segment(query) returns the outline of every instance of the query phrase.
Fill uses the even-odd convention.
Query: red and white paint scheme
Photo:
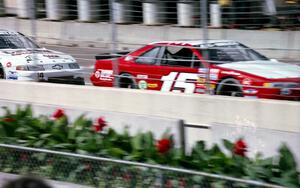
[[[165,91],[189,93],[209,93],[218,95],[241,96],[255,98],[285,99],[290,100],[300,100],[300,66],[284,63],[269,59],[263,55],[248,47],[235,41],[225,40],[214,40],[200,41],[168,41],[151,43],[135,51],[126,54],[120,57],[104,55],[102,56],[96,56],[96,61],[94,71],[90,78],[92,82],[95,86],[105,86],[112,87],[115,83],[122,88],[134,88]],[[117,63],[117,73],[115,69]]]
[[[84,84],[84,80],[80,72],[80,68],[75,59],[70,55],[55,51],[41,48],[30,39],[20,33],[13,31],[4,30],[0,30],[0,78],[3,79],[13,80],[34,81],[47,81],[52,82],[63,83]]]

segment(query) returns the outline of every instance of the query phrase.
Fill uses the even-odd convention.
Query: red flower
[[[156,146],[159,153],[166,153],[171,147],[171,141],[168,139],[161,139],[160,141],[159,139],[157,146]]]
[[[245,154],[247,150],[247,146],[245,142],[243,141],[245,140],[239,139],[234,145],[234,146],[233,150],[234,154],[244,157],[247,155]]]
[[[103,117],[99,117],[101,118],[98,118],[97,123],[93,125],[93,128],[95,132],[101,132],[106,125],[107,127],[107,124]]]
[[[179,186],[182,187],[186,187],[187,186],[186,181],[185,179],[181,178],[179,182]]]
[[[54,119],[58,119],[64,116],[65,116],[64,110],[62,109],[57,109],[52,115],[52,116]]]
[[[24,153],[22,153],[20,157],[20,160],[23,161],[27,161],[28,159],[28,154]]]
[[[91,163],[90,165],[89,163],[85,165],[85,170],[90,171],[92,168]]]
[[[168,188],[172,188],[173,187],[172,182],[171,180],[167,180],[166,183],[165,187]]]
[[[10,122],[14,122],[16,120],[13,118],[7,117],[2,119],[4,120],[2,121],[9,123]]]

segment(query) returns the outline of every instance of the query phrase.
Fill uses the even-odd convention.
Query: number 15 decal
[[[194,73],[185,73],[171,72],[170,74],[161,78],[163,82],[163,84],[161,88],[161,91],[168,91],[179,92],[190,93],[194,93],[195,89],[195,82],[196,82],[198,78],[198,74]]]

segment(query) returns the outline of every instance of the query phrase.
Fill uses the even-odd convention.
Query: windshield
[[[206,54],[210,63],[216,63],[214,64],[221,63],[227,63],[243,61],[267,60],[269,60],[268,58],[264,56],[252,49],[248,48],[248,47],[241,44],[232,44],[230,45],[217,45],[210,47],[206,49],[199,49],[200,53],[205,57],[203,54],[207,53]]]
[[[10,34],[6,33],[4,34],[0,34],[0,49],[16,49],[33,48],[39,48],[39,46],[33,42],[28,38],[23,35],[19,34]]]

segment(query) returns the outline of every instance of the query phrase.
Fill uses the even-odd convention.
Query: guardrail
[[[12,145],[0,144],[0,170],[6,172],[17,174],[36,175],[40,177],[81,184],[89,185],[97,187],[116,187],[120,186],[125,187],[184,187],[186,188],[198,186],[205,188],[209,188],[218,184],[233,188],[244,187],[253,187],[284,188],[284,187],[256,181],[234,178],[226,176],[196,171],[142,163],[92,156],[40,149],[23,147]]]

